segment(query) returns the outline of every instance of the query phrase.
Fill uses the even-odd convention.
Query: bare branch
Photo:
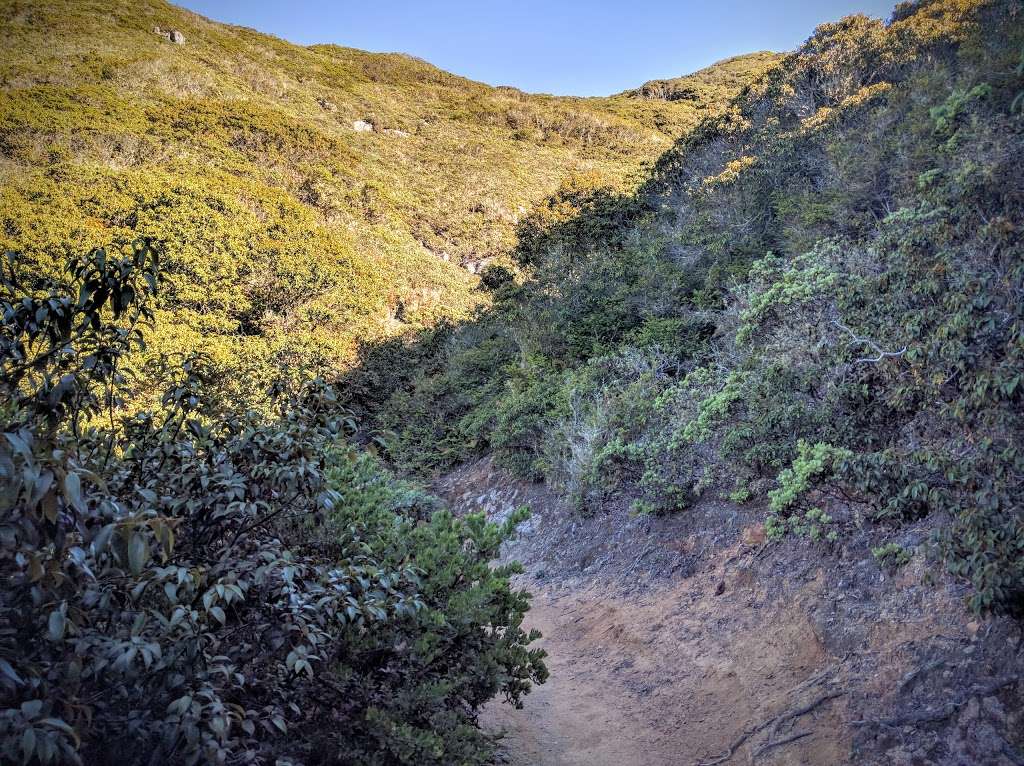
[[[876,363],[881,361],[886,358],[903,356],[907,350],[906,346],[897,351],[886,351],[879,346],[876,342],[868,338],[859,336],[852,330],[837,320],[831,320],[834,325],[845,332],[852,337],[847,346],[861,345],[865,345],[872,349],[878,356],[861,358],[854,360],[854,364],[867,363]]]

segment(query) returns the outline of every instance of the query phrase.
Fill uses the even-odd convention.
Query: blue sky
[[[180,4],[215,20],[248,26],[300,44],[333,43],[373,51],[398,51],[416,55],[448,71],[494,85],[513,85],[527,91],[572,95],[605,95],[634,87],[647,80],[686,74],[725,57],[756,50],[791,50],[808,37],[817,24],[857,12],[887,19],[895,0],[618,0],[503,0],[271,0],[177,0]]]

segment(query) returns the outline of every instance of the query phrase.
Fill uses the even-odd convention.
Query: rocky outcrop
[[[155,26],[153,30],[154,33],[175,44],[181,45],[185,44],[186,39],[183,33],[175,29],[164,29],[159,26]]]

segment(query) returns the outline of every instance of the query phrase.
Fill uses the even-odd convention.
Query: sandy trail
[[[829,680],[827,658],[800,610],[769,613],[744,610],[750,621],[730,624],[727,634],[715,638],[724,601],[714,582],[695,580],[632,594],[594,584],[557,591],[533,586],[535,595],[527,626],[543,631],[551,679],[526,697],[524,710],[494,704],[485,712],[484,726],[506,732],[504,762],[518,766],[684,766],[715,760],[746,730],[814,697]],[[845,762],[849,747],[834,719],[837,700],[830,700],[799,720],[799,733],[789,727],[775,739],[801,733],[801,739],[760,754],[757,764],[836,764]],[[738,752],[733,763],[748,763],[749,754]]]
[[[1013,695],[965,703],[943,731],[858,727],[850,723],[918,715],[942,700],[970,698],[978,679],[1011,673],[1024,662],[1019,628],[1006,620],[983,627],[964,611],[962,586],[952,582],[936,590],[932,563],[922,553],[896,575],[880,570],[870,550],[874,538],[866,531],[851,536],[841,550],[825,554],[800,540],[766,546],[762,511],[710,497],[688,511],[663,518],[636,516],[625,502],[584,517],[543,486],[511,478],[486,458],[441,477],[434,488],[458,513],[481,512],[501,523],[516,506],[528,505],[534,513],[502,555],[522,562],[527,571],[518,584],[534,594],[524,627],[540,629],[552,678],[525,697],[523,711],[494,701],[483,711],[482,724],[491,731],[506,731],[499,762],[516,766],[748,766],[890,766],[923,763],[958,766],[968,763],[1017,764],[1024,749]]]
[[[679,758],[654,729],[639,725],[620,704],[622,691],[602,678],[595,678],[592,656],[586,646],[574,642],[569,633],[579,617],[577,610],[567,611],[564,601],[545,594],[535,598],[530,614],[529,627],[540,629],[546,637],[538,644],[550,653],[547,662],[551,675],[549,681],[533,690],[524,702],[524,710],[515,710],[507,705],[492,705],[485,714],[485,726],[508,733],[506,762],[518,766],[620,766],[624,764],[643,763],[657,766],[680,763]]]

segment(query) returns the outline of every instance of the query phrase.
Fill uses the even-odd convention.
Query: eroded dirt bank
[[[633,518],[620,507],[586,519],[570,511],[543,487],[511,480],[485,460],[447,476],[437,487],[460,511],[482,510],[499,519],[521,503],[532,506],[534,516],[505,554],[527,566],[521,583],[536,595],[527,624],[544,632],[552,679],[529,696],[521,712],[495,703],[484,713],[484,725],[507,733],[503,758],[516,766],[660,766],[696,764],[1024,764],[1024,663],[1020,626],[1007,619],[975,620],[962,608],[963,589],[952,581],[924,582],[938,568],[921,554],[896,573],[884,572],[870,555],[870,531],[851,535],[837,550],[823,551],[800,541],[765,545],[757,511],[711,500],[671,519]],[[921,542],[928,529],[902,531],[905,543]]]

